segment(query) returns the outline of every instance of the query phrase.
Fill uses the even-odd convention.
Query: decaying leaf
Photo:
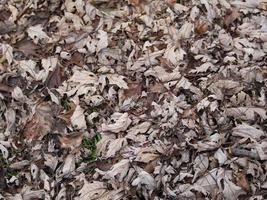
[[[33,115],[27,123],[23,131],[23,133],[27,140],[28,141],[30,142],[37,139],[41,139],[52,130],[53,124],[53,112],[51,106],[47,103],[44,102],[36,106],[35,111],[35,112]]]

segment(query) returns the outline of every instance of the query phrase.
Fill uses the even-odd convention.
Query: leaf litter
[[[172,0],[88,0],[45,1],[1,1],[0,6],[0,55],[0,199],[98,199],[102,200],[121,199],[267,199],[267,143],[266,84],[267,70],[265,57],[267,50],[267,1],[191,0],[176,1]]]

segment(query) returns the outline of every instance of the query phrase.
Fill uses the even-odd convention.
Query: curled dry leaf
[[[196,33],[200,35],[204,34],[208,31],[209,27],[208,23],[207,22],[202,20],[198,20],[196,23],[195,28]]]

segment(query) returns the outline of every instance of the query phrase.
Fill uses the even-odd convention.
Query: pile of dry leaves
[[[266,111],[267,77],[266,53],[267,49],[267,0],[76,0],[2,0],[0,4],[0,142],[0,199],[27,200],[37,199],[56,200],[72,199],[76,200],[165,199],[227,199],[231,200],[242,199],[260,200],[267,198],[267,115]]]

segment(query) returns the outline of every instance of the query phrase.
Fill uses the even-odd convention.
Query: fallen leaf
[[[70,102],[68,106],[69,108],[70,109],[66,112],[62,113],[59,115],[58,114],[58,118],[62,119],[63,120],[68,124],[72,123],[71,122],[71,118],[76,108],[76,105],[72,102]]]
[[[243,137],[248,138],[246,137],[252,138],[258,140],[263,136],[266,134],[261,130],[247,124],[241,124],[243,125],[239,125],[234,128],[233,129],[232,135],[233,134],[235,136]]]
[[[130,3],[135,6],[139,6],[140,5],[140,1],[143,1],[141,0],[129,0]]]
[[[109,143],[107,151],[105,157],[110,158],[115,156],[117,152],[121,150],[123,147],[127,145],[127,140],[124,138],[119,138],[114,140],[113,140]]]
[[[83,130],[87,128],[87,127],[84,114],[84,110],[81,106],[77,105],[74,111],[72,116],[71,117],[71,121],[72,125],[80,130]]]
[[[136,186],[140,187],[142,186],[148,189],[149,190],[153,190],[156,186],[156,184],[155,180],[150,174],[143,170],[141,170],[141,173],[140,171],[137,178],[133,180],[132,185],[132,186]]]
[[[113,84],[118,86],[120,88],[124,89],[128,89],[128,86],[126,81],[124,79],[126,78],[123,76],[121,76],[117,74],[109,74],[105,76],[108,78],[109,82],[109,84],[113,85]]]
[[[202,20],[198,20],[196,23],[195,28],[196,33],[200,35],[204,34],[208,31],[209,27],[208,23],[207,22]]]
[[[122,131],[125,131],[131,123],[133,121],[129,118],[128,113],[116,113],[112,116],[114,116],[115,122],[116,123],[106,124],[102,124],[102,131],[110,131],[116,133],[118,133]]]
[[[249,193],[251,191],[250,186],[250,185],[246,176],[246,175],[245,171],[240,171],[242,172],[238,172],[236,179],[237,179],[236,182],[238,186],[239,186],[245,191]]]
[[[240,14],[238,9],[234,8],[230,11],[230,14],[227,14],[224,18],[223,23],[227,26],[228,26],[232,23],[239,17],[240,17]]]
[[[47,40],[49,39],[48,35],[43,31],[43,28],[41,24],[37,24],[39,25],[32,26],[27,29],[27,32],[29,36],[34,42],[35,43],[37,44],[40,40],[45,40],[43,39]]]
[[[54,88],[58,88],[62,83],[63,82],[61,69],[58,65],[52,72],[50,72],[47,78],[46,82],[47,86],[49,89]]]
[[[13,59],[13,47],[8,44],[3,44],[1,45],[2,49],[2,53],[4,57],[7,61],[9,65],[12,63]]]
[[[225,113],[227,116],[231,116],[239,119],[250,120],[254,120],[257,114],[258,115],[264,120],[265,119],[267,119],[266,110],[262,108],[258,107],[238,107],[232,108],[230,107],[225,109]]]
[[[38,104],[35,110],[35,112],[33,116],[27,123],[23,131],[23,133],[27,140],[28,141],[30,142],[37,139],[41,139],[52,130],[53,124],[53,114],[51,106],[47,103],[45,102]]]
[[[21,52],[27,57],[31,56],[31,55],[35,56],[39,56],[38,51],[41,48],[39,47],[34,43],[30,40],[23,40],[21,41],[16,44],[16,48]]]
[[[83,137],[83,133],[77,132],[79,133],[74,133],[66,135],[61,135],[59,138],[60,144],[61,142],[61,147],[64,148],[69,148],[73,150],[74,149],[80,147],[80,146],[82,142]]]

